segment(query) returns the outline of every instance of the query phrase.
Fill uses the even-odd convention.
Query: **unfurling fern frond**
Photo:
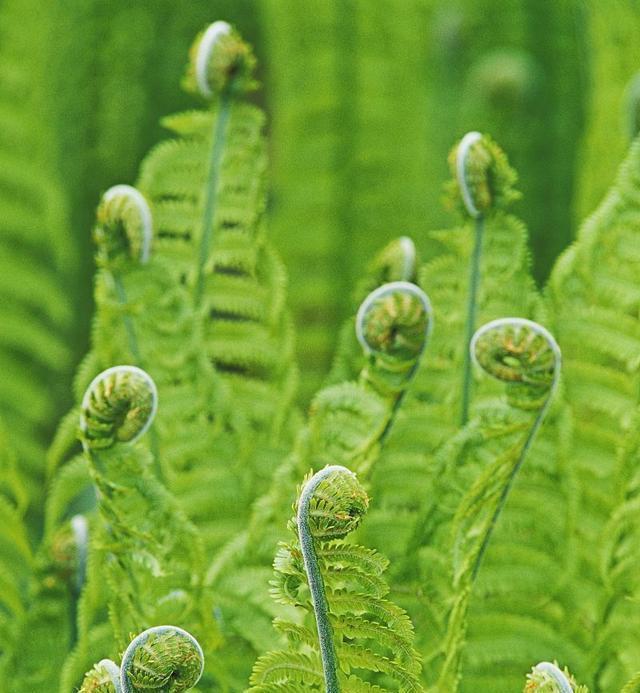
[[[437,459],[432,500],[427,501],[412,544],[413,552],[424,546],[422,589],[426,594],[436,595],[435,604],[449,604],[446,616],[438,615],[438,608],[431,607],[433,631],[428,637],[429,667],[434,666],[439,653],[442,657],[436,687],[440,692],[457,690],[466,631],[469,598],[485,554],[515,478],[522,465],[545,415],[559,376],[560,352],[552,336],[538,324],[524,319],[500,319],[487,324],[476,333],[472,341],[473,358],[488,374],[506,384],[507,403],[485,404],[467,426],[444,447]],[[437,636],[443,623],[445,632]]]
[[[354,306],[360,306],[365,297],[382,285],[394,282],[416,283],[418,262],[417,251],[414,243],[410,237],[402,236],[392,241],[376,254],[367,266],[354,292]],[[351,316],[342,327],[327,384],[332,384],[356,378],[361,367],[362,345],[354,328],[354,316]]]
[[[120,668],[111,660],[105,659],[100,661],[86,674],[79,693],[135,693],[141,691],[152,690],[167,693],[176,693],[189,690],[199,682],[204,670],[204,655],[199,643],[189,632],[175,626],[157,626],[145,630],[133,639],[123,654]]]
[[[588,687],[577,684],[566,668],[562,670],[555,664],[548,662],[541,662],[532,668],[531,673],[527,674],[527,681],[524,688],[523,693],[588,693]]]
[[[157,408],[157,393],[153,381],[143,370],[131,366],[117,366],[109,369],[96,377],[87,390],[82,406],[81,437],[98,492],[99,511],[103,521],[98,540],[94,544],[101,556],[110,588],[110,617],[118,642],[123,642],[125,635],[161,618],[188,624],[209,644],[215,632],[212,616],[203,615],[200,604],[203,557],[200,537],[179,508],[175,500],[152,474],[149,454],[140,446],[131,444],[150,427]]]
[[[273,593],[274,599],[303,611],[303,619],[292,623],[277,619],[274,625],[288,639],[288,648],[262,656],[256,662],[251,680],[253,691],[290,691],[324,690],[328,693],[358,690],[423,691],[419,681],[420,663],[413,645],[413,629],[407,614],[385,598],[388,590],[382,575],[388,563],[379,554],[346,541],[347,536],[359,526],[368,506],[368,497],[352,472],[342,466],[331,465],[306,480],[297,503],[297,517],[290,525],[298,540],[281,546],[274,564],[276,572]]]

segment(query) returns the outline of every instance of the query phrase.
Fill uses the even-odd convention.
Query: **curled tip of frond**
[[[430,302],[425,292],[416,285],[405,281],[398,281],[382,285],[369,294],[360,306],[356,318],[356,335],[365,353],[403,362],[415,361],[423,351],[428,340],[433,325],[433,313]]]
[[[473,218],[481,217],[491,210],[505,205],[519,196],[513,187],[517,178],[515,171],[509,166],[506,156],[490,137],[474,131],[467,133],[452,151],[450,162],[454,179],[453,191],[456,197],[460,199],[467,214]]]
[[[297,520],[302,542],[302,534],[308,530],[314,539],[325,541],[344,537],[357,528],[367,510],[369,499],[354,473],[341,465],[330,465],[319,471],[305,482],[298,501]]]
[[[148,203],[144,196],[134,187],[122,184],[111,187],[104,193],[97,211],[97,227],[95,232],[97,242],[105,248],[107,257],[111,258],[121,253],[127,253],[132,259],[137,259],[143,264],[148,262],[150,254],[153,235],[153,221],[151,211]]]
[[[88,387],[82,400],[80,425],[83,442],[90,448],[107,448],[119,442],[131,443],[145,433],[151,424],[157,411],[158,397],[156,386],[151,377],[140,368],[128,365],[110,367],[95,377]]]
[[[164,690],[176,693],[188,690],[197,684],[201,677],[204,669],[204,655],[200,644],[190,633],[176,626],[164,625],[149,628],[133,639],[123,655],[120,676],[122,693],[131,693],[142,690]]]
[[[253,88],[252,74],[255,67],[255,59],[250,47],[238,35],[226,21],[215,21],[196,38],[191,50],[189,67],[185,86],[208,100],[227,89],[242,93]]]
[[[103,659],[85,674],[79,693],[121,693],[122,689],[120,683],[120,668],[111,660],[107,659]]]
[[[470,345],[471,355],[476,364],[494,378],[510,383],[520,383],[548,390],[556,383],[561,363],[561,354],[559,346],[550,332],[536,322],[521,318],[503,318],[487,323],[476,331]]]
[[[417,265],[417,254],[414,242],[410,237],[402,236],[391,241],[376,255],[369,268],[369,272],[374,278],[377,286],[381,284],[396,281],[413,281],[416,275]]]
[[[562,671],[557,665],[549,662],[542,662],[533,667],[532,672],[527,675],[527,682],[524,691],[526,693],[578,693],[586,690],[584,687],[578,686],[567,670]]]

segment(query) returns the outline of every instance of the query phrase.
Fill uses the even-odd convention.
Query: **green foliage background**
[[[266,164],[261,143],[251,150],[245,169],[268,186],[246,194],[246,209],[255,211],[243,251],[260,271],[252,288],[261,317],[271,353],[260,353],[248,383],[238,385],[225,351],[242,361],[240,336],[224,334],[224,305],[203,329],[211,373],[191,354],[177,384],[199,382],[201,402],[215,389],[223,420],[184,468],[195,473],[183,477],[184,448],[165,442],[182,433],[185,447],[202,422],[170,410],[161,425],[176,427],[160,445],[165,485],[186,511],[179,531],[202,530],[203,552],[228,566],[227,542],[250,527],[234,569],[240,575],[268,574],[275,534],[281,537],[296,484],[326,454],[302,419],[320,386],[358,378],[360,356],[343,326],[371,286],[361,289],[371,258],[397,236],[412,236],[424,265],[418,280],[429,292],[446,335],[433,337],[434,360],[419,373],[388,438],[371,438],[364,466],[374,499],[381,498],[359,535],[393,559],[389,580],[393,596],[414,617],[420,651],[432,653],[449,633],[444,613],[424,613],[403,590],[434,578],[420,528],[436,522],[418,497],[435,489],[424,460],[448,456],[476,468],[468,440],[479,441],[500,418],[495,454],[522,444],[500,417],[518,416],[478,405],[478,421],[463,431],[454,416],[458,402],[444,371],[462,367],[461,279],[471,248],[471,229],[433,233],[461,222],[443,192],[451,147],[468,129],[492,134],[518,172],[522,197],[495,223],[510,239],[508,272],[500,263],[500,237],[486,262],[482,321],[511,312],[549,324],[568,359],[561,406],[553,409],[528,473],[538,494],[515,496],[512,525],[549,494],[569,509],[557,519],[557,531],[583,545],[638,532],[633,513],[637,425],[637,309],[633,275],[637,240],[616,226],[620,216],[635,230],[637,146],[608,201],[583,229],[579,242],[555,264],[610,188],[640,123],[640,99],[629,86],[640,67],[640,10],[632,0],[217,0],[181,2],[162,0],[0,0],[0,491],[7,497],[6,559],[25,592],[36,590],[33,575],[48,575],[44,547],[71,505],[82,511],[94,501],[87,485],[89,469],[74,441],[78,402],[92,375],[126,353],[118,340],[118,314],[99,304],[107,293],[96,270],[91,232],[101,194],[114,183],[137,183],[155,204],[168,196],[153,165],[154,146],[168,135],[161,118],[194,107],[194,99],[179,88],[190,44],[210,20],[226,19],[255,49],[259,87],[247,100],[266,112]],[[621,594],[636,594],[611,565],[622,558],[612,549],[608,568],[575,550],[564,563],[565,546],[550,545],[545,580],[560,584],[565,570],[575,577],[575,595],[563,585],[550,603],[525,615],[505,597],[498,610],[519,643],[529,617],[539,642],[560,631],[552,645],[595,690],[611,690],[632,673],[609,643],[623,632]],[[225,664],[208,675],[236,690],[256,654],[268,650],[273,612],[248,578],[239,587],[208,566],[222,607],[247,599],[256,613],[232,613],[230,632],[215,633],[209,647],[222,649]],[[63,682],[75,682],[111,639],[103,595],[84,594],[79,619],[31,619],[50,635],[59,626],[59,649],[50,648],[50,671],[64,662]],[[472,606],[469,613],[469,685],[487,685],[490,664],[505,668],[508,686],[519,680],[524,644],[509,661],[491,659],[498,626]],[[516,565],[510,574],[500,562],[500,546],[512,541],[498,532],[481,589],[498,603],[499,584],[522,579]],[[249,471],[240,483],[206,470],[206,447],[219,445],[219,464],[244,463]],[[158,297],[178,264],[168,243],[149,272]],[[200,487],[224,483],[242,511],[222,504],[212,511]],[[356,395],[382,420],[395,420],[395,403],[376,401],[366,387]],[[279,511],[261,516],[250,504],[261,496]],[[412,438],[425,421],[425,401],[434,429],[418,441]],[[207,302],[230,287],[214,276]],[[118,648],[138,622],[116,626]],[[127,265],[122,275],[136,297],[136,271]],[[423,667],[431,681],[441,662],[435,654]],[[263,125],[258,111],[247,111],[248,129]],[[392,474],[383,478],[372,463],[380,455]],[[59,609],[75,609],[74,599],[50,598]],[[35,678],[26,676],[16,691],[36,690]],[[203,630],[215,631],[221,623],[194,618]],[[206,559],[194,559],[193,574],[206,574]],[[596,325],[596,337],[579,324],[584,315]],[[418,469],[413,492],[400,482]],[[148,365],[161,387],[164,367]],[[438,492],[456,497],[457,480]],[[560,628],[566,618],[589,626]],[[2,671],[18,671],[8,655]],[[81,643],[66,660],[68,642]],[[280,407],[259,406],[271,397]],[[454,599],[444,588],[437,599]],[[12,620],[3,610],[0,626]]]

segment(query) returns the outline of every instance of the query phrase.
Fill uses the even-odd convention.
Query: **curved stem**
[[[208,174],[205,192],[205,203],[198,265],[194,299],[196,307],[200,304],[204,288],[204,270],[208,257],[213,235],[213,226],[215,218],[217,196],[217,190],[221,165],[225,144],[225,137],[231,109],[231,96],[226,90],[220,97],[219,109],[212,134],[212,140],[210,153]]]
[[[546,414],[553,392],[551,391],[544,404],[540,410],[530,430],[522,450],[515,465],[511,471],[507,482],[502,490],[498,503],[484,537],[479,551],[474,563],[472,574],[472,583],[476,577],[489,544],[498,519],[506,502],[508,496],[514,481],[526,457],[535,437]]]
[[[315,615],[326,689],[326,693],[340,693],[340,688],[337,675],[338,669],[338,664],[332,630],[329,618],[329,610],[322,576],[309,523],[309,510],[312,497],[319,484],[326,478],[337,471],[351,473],[344,467],[337,465],[333,465],[325,468],[316,474],[307,482],[300,496],[297,519],[299,539],[310,590]]]
[[[480,215],[475,218],[475,239],[470,271],[469,288],[465,329],[465,357],[463,369],[462,399],[461,410],[461,425],[464,426],[468,422],[471,390],[471,383],[472,365],[469,347],[474,333],[477,314],[478,295],[480,282],[482,249],[484,226],[484,217]]]

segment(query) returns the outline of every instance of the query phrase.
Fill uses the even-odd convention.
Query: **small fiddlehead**
[[[404,281],[399,281],[382,285],[369,294],[362,303],[356,316],[356,336],[369,361],[369,365],[362,377],[379,389],[397,391],[401,389],[411,377],[427,344],[433,325],[433,312],[427,295],[417,285]]]
[[[123,654],[120,668],[112,660],[103,659],[86,674],[79,693],[132,693],[151,690],[161,693],[177,693],[191,689],[201,678],[204,668],[204,655],[200,644],[190,633],[176,626],[165,625],[149,628],[133,639]]]
[[[120,669],[115,662],[109,659],[103,659],[94,666],[90,671],[86,673],[84,679],[78,693],[122,693],[122,688],[120,682]]]
[[[481,277],[482,252],[485,217],[493,210],[503,205],[517,195],[512,188],[515,178],[515,174],[508,164],[504,155],[491,139],[476,132],[468,132],[451,153],[450,164],[454,175],[453,192],[461,200],[463,213],[473,219],[475,224],[474,243],[470,265],[465,330],[465,345],[469,344],[476,327]],[[461,424],[468,422],[471,391],[471,364],[469,352],[465,351],[463,371],[461,414]]]
[[[532,670],[527,676],[527,681],[525,685],[523,693],[588,693],[587,687],[578,685],[566,668],[562,670],[555,664],[548,662],[541,662],[532,668]]]
[[[140,191],[129,185],[119,184],[105,191],[97,211],[97,224],[94,232],[96,240],[101,251],[101,262],[112,262],[122,253],[144,265],[149,261],[153,236],[153,221],[151,211],[148,203]]]
[[[199,254],[194,300],[196,305],[200,305],[203,297],[205,278],[205,266],[209,257],[217,209],[221,166],[228,135],[232,101],[256,86],[252,76],[256,62],[251,49],[226,22],[218,21],[210,25],[194,42],[191,52],[191,58],[185,81],[186,88],[210,101],[217,101],[217,113],[213,123],[206,192],[203,207]]]
[[[133,442],[145,433],[151,425],[157,411],[158,401],[157,389],[151,377],[143,370],[135,366],[124,365],[109,368],[96,376],[87,389],[81,405],[82,412],[80,425],[82,441],[86,449],[108,448],[119,442]]]
[[[238,93],[244,93],[256,87],[252,76],[255,65],[255,59],[250,48],[238,35],[226,21],[214,21],[198,36],[191,49],[191,59],[186,78],[186,88],[208,100],[229,90]]]
[[[476,332],[470,346],[474,361],[490,376],[505,384],[508,406],[501,405],[493,412],[474,418],[461,433],[460,440],[470,454],[461,459],[469,460],[466,465],[458,465],[456,471],[463,480],[464,495],[446,501],[456,507],[448,537],[452,538],[452,544],[445,542],[446,550],[452,553],[451,587],[455,595],[447,619],[447,629],[442,648],[444,663],[440,670],[437,690],[445,692],[457,686],[465,643],[469,602],[479,571],[513,484],[545,416],[559,380],[561,361],[561,353],[555,340],[547,330],[535,322],[519,318],[506,318],[488,322]],[[480,431],[485,439],[480,443],[485,451],[490,452],[499,427],[491,431],[492,421],[511,422],[506,429],[516,433],[515,438],[505,437],[504,443],[496,448],[490,464],[472,465],[470,461],[473,447],[464,437]],[[465,476],[465,466],[470,467]]]

